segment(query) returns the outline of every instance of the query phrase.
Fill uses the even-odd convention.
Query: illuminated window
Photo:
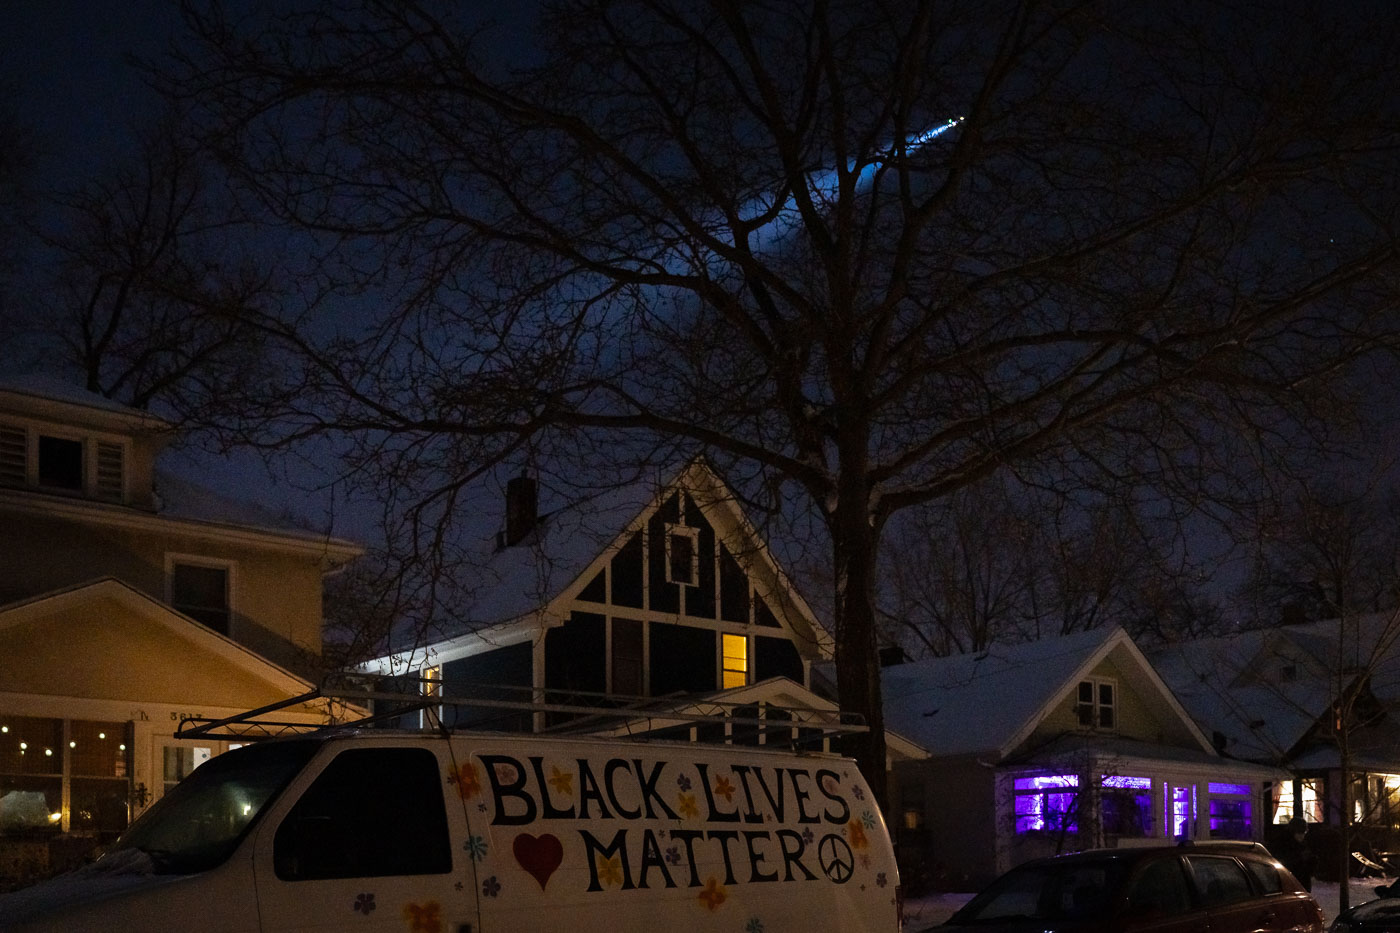
[[[226,565],[200,562],[187,562],[173,558],[169,565],[169,604],[178,611],[222,634],[229,634],[231,617],[229,591],[230,568]]]
[[[214,749],[210,747],[182,744],[175,746],[166,746],[162,747],[163,759],[163,775],[164,791],[168,793],[174,786],[214,756]]]
[[[1318,823],[1323,822],[1322,791],[1322,781],[1318,779],[1307,779],[1299,781],[1284,781],[1274,784],[1272,794],[1273,822],[1277,824],[1287,823],[1295,815],[1304,818],[1307,822]],[[1301,801],[1295,795],[1295,783],[1301,790]]]
[[[1015,797],[1014,806],[1015,832],[1019,834],[1031,832],[1072,833],[1077,831],[1076,815],[1079,779],[1077,775],[1043,775],[1016,779],[1014,783]]]
[[[688,585],[696,585],[699,581],[699,529],[682,525],[668,523],[666,527],[666,582]]]
[[[96,834],[104,842],[115,838],[128,824],[130,759],[127,723],[0,716],[0,834],[74,830]]]
[[[748,663],[747,636],[726,633],[721,635],[722,663],[722,687],[726,689],[745,685],[747,681]]]
[[[1196,804],[1196,785],[1172,786],[1170,792],[1165,798],[1165,813],[1168,838],[1174,839],[1193,838],[1197,811]]]
[[[1116,726],[1115,703],[1116,686],[1113,681],[1099,678],[1092,678],[1079,683],[1076,710],[1080,726],[1099,729],[1112,729]]]
[[[443,677],[441,665],[422,669],[421,689],[424,697],[441,697],[443,693]],[[420,728],[435,728],[442,719],[442,706],[434,706],[420,711],[418,715]]]

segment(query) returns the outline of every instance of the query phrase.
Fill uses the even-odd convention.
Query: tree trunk
[[[886,756],[875,605],[876,571],[879,529],[871,515],[869,494],[863,471],[844,471],[836,509],[828,515],[832,537],[835,578],[836,667],[841,710],[862,715],[870,731],[851,736],[845,748],[856,760],[884,813],[888,798]]]

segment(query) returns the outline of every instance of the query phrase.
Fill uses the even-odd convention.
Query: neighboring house
[[[703,460],[696,459],[668,482],[639,482],[606,491],[542,515],[533,478],[511,479],[501,508],[505,531],[482,539],[472,605],[464,606],[454,629],[427,638],[406,636],[399,650],[366,665],[366,670],[426,682],[444,698],[531,699],[555,706],[613,706],[619,696],[661,710],[660,699],[699,700],[783,716],[793,707],[834,712],[833,689],[821,669],[832,657],[832,638],[794,587],[728,487]],[[487,708],[464,710],[443,708],[448,724],[538,730],[557,726],[578,714],[562,711],[521,714]],[[701,727],[649,714],[646,729],[684,736]],[[919,756],[922,750],[897,736],[891,736],[891,757]],[[599,730],[617,728],[615,720],[598,724]],[[778,726],[787,742],[793,730]]]
[[[978,885],[1028,858],[1091,847],[1151,844],[1189,838],[1260,839],[1268,789],[1281,774],[1275,768],[1225,759],[1196,725],[1126,632],[1115,627],[1025,644],[992,647],[986,653],[925,660],[883,669],[886,718],[891,728],[929,750],[930,758],[897,764],[890,813],[907,882],[914,888],[930,884]]]
[[[0,384],[0,667],[0,880],[18,856],[42,863],[54,833],[108,838],[203,759],[224,750],[227,744],[178,742],[170,737],[182,717],[227,715],[308,691],[321,647],[322,578],[361,552],[357,545],[272,521],[247,507],[155,473],[156,456],[173,432],[161,419],[52,382],[32,379]],[[324,722],[323,711],[305,708],[294,715]]]
[[[1299,815],[1310,823],[1339,825],[1341,814],[1342,747],[1347,747],[1352,787],[1350,797],[1351,822],[1364,828],[1364,840],[1382,852],[1400,848],[1400,691],[1400,618],[1391,613],[1270,628],[1167,646],[1152,652],[1153,663],[1184,705],[1224,752],[1236,758],[1277,765],[1291,771],[1291,777],[1273,784],[1264,816],[1274,826]],[[1352,696],[1347,715],[1337,699]]]

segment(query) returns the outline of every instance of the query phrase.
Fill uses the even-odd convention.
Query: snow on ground
[[[920,933],[942,923],[974,895],[970,893],[942,893],[906,900],[904,912],[904,933]],[[1329,926],[1338,914],[1340,887],[1337,883],[1316,882],[1312,892],[1322,910]],[[1376,898],[1374,889],[1379,885],[1392,883],[1395,879],[1385,878],[1367,878],[1363,879],[1352,879],[1349,890],[1350,902],[1352,907]]]

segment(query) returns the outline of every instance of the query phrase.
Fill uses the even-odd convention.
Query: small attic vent
[[[0,427],[0,485],[25,485],[27,480],[27,439],[25,430],[21,428]]]
[[[124,498],[124,449],[119,443],[98,442],[96,446],[96,474],[94,492],[96,498],[114,502],[121,502]]]

